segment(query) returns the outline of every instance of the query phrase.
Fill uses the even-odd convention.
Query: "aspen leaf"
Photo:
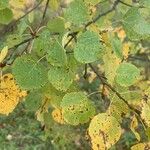
[[[141,116],[148,126],[149,128],[150,126],[150,104],[149,100],[146,104],[146,102],[143,102],[142,111]]]
[[[131,150],[145,150],[148,149],[146,150],[150,149],[150,144],[148,143],[139,143],[131,147]]]
[[[132,7],[132,8],[128,10],[124,17],[123,24],[123,26],[127,35],[127,37],[131,39],[132,40],[148,39],[150,36],[150,25],[143,17],[140,13],[138,8],[134,7]]]
[[[48,22],[47,26],[50,32],[55,33],[60,33],[64,32],[65,28],[65,24],[63,23],[65,23],[63,18],[62,17],[58,17],[54,19],[53,19]]]
[[[48,77],[49,81],[56,89],[61,91],[65,91],[69,88],[73,81],[74,77],[74,73],[68,68],[59,67],[55,67],[51,66],[48,72]]]
[[[91,139],[92,146],[94,150],[103,150],[108,149],[116,143],[119,139],[121,135],[121,129],[120,125],[116,119],[116,118],[105,113],[103,113],[96,115],[91,121],[91,122],[89,126],[89,130],[88,128],[89,135]]]
[[[26,89],[30,89],[28,90],[34,89],[38,89],[45,85],[47,81],[47,73],[46,68],[41,64],[37,62],[39,61],[35,59],[30,55],[24,55],[24,56],[17,58],[14,63],[12,68],[13,74],[17,82],[21,88]]]
[[[3,48],[0,53],[0,63],[4,60],[8,52],[8,46],[7,46]]]
[[[9,6],[8,5],[9,0],[0,0],[0,10],[3,9],[4,9]]]
[[[93,104],[92,103],[86,96],[83,92],[70,92],[72,93],[67,93],[63,98],[61,104],[62,112],[64,119],[68,124],[75,125],[82,124],[88,122],[90,118],[94,116],[95,112],[95,109]]]
[[[0,11],[0,23],[2,24],[6,24],[10,23],[13,18],[13,14],[11,10],[12,9],[6,8],[1,10]]]
[[[82,1],[84,0],[75,0],[71,2],[69,6],[66,10],[64,14],[66,20],[76,25],[81,25],[87,21],[88,19],[88,10],[84,2]]]
[[[136,130],[136,129],[138,126],[138,121],[136,117],[135,118],[135,114],[132,118],[132,119],[130,127],[132,131],[135,135],[135,137],[136,137],[139,142],[140,140],[140,135],[139,134]]]
[[[93,62],[99,59],[102,51],[102,47],[103,48],[98,35],[97,33],[90,31],[86,31],[86,32],[81,34],[78,39],[77,43],[74,50],[74,55],[77,60],[82,63],[88,63]]]
[[[138,79],[140,75],[140,71],[137,67],[132,64],[128,63],[124,63],[120,64],[120,65],[117,70],[116,78],[116,82],[122,86],[126,86],[125,87],[133,85]]]

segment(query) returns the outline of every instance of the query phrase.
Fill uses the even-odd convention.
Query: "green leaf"
[[[112,48],[114,52],[118,58],[123,59],[123,57],[122,48],[123,48],[121,40],[120,41],[119,37],[115,36],[116,37],[111,37],[110,39],[112,47]]]
[[[90,118],[94,116],[95,112],[95,109],[93,103],[89,100],[88,99],[84,93],[82,92],[70,92],[72,93],[67,93],[63,98],[62,102],[61,103],[62,111],[64,119],[67,123],[73,125],[77,125],[81,123],[85,123],[88,122]]]
[[[55,67],[51,66],[48,72],[48,78],[50,82],[56,89],[61,91],[65,91],[69,88],[73,81],[74,77],[74,73],[72,71],[71,72],[69,68],[57,67]]]
[[[0,10],[7,8],[9,4],[8,5],[9,0],[0,0]]]
[[[80,64],[79,62],[76,62],[78,61],[74,58],[74,54],[69,54],[68,56],[67,54],[67,58],[68,64],[67,65],[70,69],[72,72],[76,73],[77,70]]]
[[[29,26],[26,18],[22,19],[20,22],[19,24],[18,22],[17,28],[19,29],[17,29],[20,35],[22,35],[26,30]]]
[[[138,79],[140,75],[140,71],[137,67],[132,64],[128,63],[124,63],[120,64],[120,65],[117,70],[116,81],[116,82],[122,86],[126,86],[125,87],[133,85]]]
[[[48,28],[50,32],[55,33],[61,33],[65,31],[65,23],[63,18],[62,17],[59,17],[55,18],[49,21],[47,25]]]
[[[140,13],[138,9],[139,8],[130,8],[132,9],[128,9],[130,10],[125,14],[123,22],[123,26],[126,32],[129,39],[133,40],[137,40],[146,39],[150,37],[150,24],[147,22],[146,21]]]
[[[43,93],[45,97],[49,99],[51,104],[54,108],[60,108],[60,104],[64,95],[64,93],[55,89],[50,83],[48,83],[40,90],[42,90],[42,94]]]
[[[66,66],[67,62],[67,58],[65,50],[62,46],[60,42],[59,43],[58,39],[55,39],[53,44],[52,42],[51,44],[48,50],[47,49],[48,54],[47,56],[47,60],[51,65],[60,67],[61,66]]]
[[[42,64],[38,63],[38,61],[34,59],[33,58],[33,57],[29,55],[25,55],[21,57],[19,57],[14,61],[13,68],[12,67],[13,74],[17,82],[22,89],[26,89],[29,90],[34,89],[38,89],[42,87],[47,81],[47,72],[45,68]]]
[[[84,0],[74,0],[69,6],[66,10],[64,14],[66,20],[74,24],[79,26],[80,25],[86,23],[86,22],[88,19],[88,10],[84,2],[82,1]]]
[[[145,8],[150,8],[150,0],[139,0],[139,4],[142,6],[147,7]]]
[[[38,92],[40,91],[33,91],[31,92],[27,95],[27,96],[25,100],[25,106],[27,110],[31,111],[35,111],[39,108],[42,103],[42,101],[44,97],[41,93]]]
[[[121,135],[121,129],[120,125],[116,119],[116,118],[105,113],[103,113],[95,116],[92,120],[89,127],[89,134],[90,136],[93,149],[102,150],[108,149],[118,141]]]
[[[21,35],[19,34],[12,34],[8,35],[6,42],[4,43],[7,45],[8,45],[9,48],[11,48],[18,44],[22,42],[23,39]]]
[[[0,23],[3,24],[8,24],[12,21],[13,17],[13,13],[12,13],[11,9],[7,8],[0,10]]]
[[[40,33],[38,38],[36,38],[33,46],[33,50],[37,53],[37,55],[41,57],[46,54],[46,52],[50,49],[51,45],[51,42],[52,44],[50,37],[51,39],[50,31],[47,29],[44,30]]]
[[[82,63],[90,63],[95,61],[99,59],[100,58],[100,54],[102,50],[102,46],[100,42],[100,40],[98,34],[95,33],[91,31],[86,31],[86,32],[80,35],[78,39],[77,43],[74,50],[74,55],[77,60]]]

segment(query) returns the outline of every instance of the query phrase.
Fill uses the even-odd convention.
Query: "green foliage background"
[[[0,70],[1,74],[12,73],[18,86],[23,90],[26,90],[28,94],[10,115],[0,117],[0,149],[23,149],[28,150],[32,149],[77,150],[87,150],[92,148],[95,150],[104,150],[108,149],[113,150],[144,150],[145,147],[150,148],[149,139],[150,141],[150,105],[150,47],[149,43],[150,37],[150,0],[144,0],[135,1],[129,0],[86,0],[74,0],[70,1],[50,0],[33,1],[32,6],[23,1],[0,0],[0,51],[8,45],[8,52],[6,56],[0,63]],[[53,115],[55,110],[59,110],[59,114]]]

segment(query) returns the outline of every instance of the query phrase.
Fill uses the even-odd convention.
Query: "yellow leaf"
[[[116,74],[116,72],[118,68],[119,64],[120,66],[121,60],[113,53],[112,53],[110,48],[106,48],[106,52],[104,56],[103,57],[105,72],[106,78],[107,78],[109,83],[112,85],[113,85]]]
[[[143,103],[141,116],[143,120],[144,120],[148,127],[150,127],[150,102],[149,101],[147,102],[144,101]]]
[[[61,124],[65,124],[65,122],[62,114],[62,110],[61,109],[57,109],[57,108],[53,110],[52,115],[53,119],[57,122]]]
[[[129,43],[124,43],[123,46],[123,54],[125,59],[127,59],[129,54],[130,50],[131,43],[127,42]]]
[[[0,63],[4,60],[8,52],[8,46],[5,46],[0,53]]]
[[[131,147],[131,150],[145,150],[148,149],[146,150],[150,149],[150,144],[148,143],[139,143]]]
[[[0,82],[0,114],[4,114],[7,115],[12,112],[20,101],[20,98],[22,98],[26,96],[27,95],[26,91],[21,91],[17,84],[16,83],[14,79],[12,74],[8,73],[10,74],[6,74],[1,77]]]
[[[135,135],[135,136],[139,142],[140,140],[140,136],[138,132],[137,133],[136,129],[138,126],[138,121],[136,117],[135,118],[135,114],[132,119],[130,127],[132,131]]]
[[[95,150],[104,150],[108,149],[118,141],[121,135],[122,130],[121,129],[120,125],[117,120],[117,119],[112,116],[107,114],[108,113],[101,113],[97,115],[92,119],[92,120],[89,127],[89,134],[91,139],[92,147]]]
[[[50,0],[49,5],[53,11],[59,10],[58,9],[60,4],[59,4],[58,0]]]

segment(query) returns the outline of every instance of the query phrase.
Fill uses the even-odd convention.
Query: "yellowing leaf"
[[[116,119],[116,118],[113,117],[105,113],[103,113],[95,116],[92,120],[89,127],[89,133],[91,140],[93,149],[96,150],[104,150],[108,149],[118,141],[121,135],[121,129],[120,125]]]
[[[125,59],[127,59],[129,54],[130,50],[131,43],[127,42],[129,43],[124,43],[123,45],[123,49],[122,52],[123,50],[123,55]]]
[[[59,1],[57,0],[50,0],[49,5],[53,11],[54,11],[58,10],[59,6]]]
[[[20,101],[20,98],[25,97],[27,95],[26,91],[21,91],[16,83],[12,75],[13,74],[6,74],[2,76],[0,80],[0,114],[4,114],[7,115],[12,112]]]
[[[143,102],[142,111],[141,116],[148,126],[150,127],[150,102],[145,103],[147,102]]]
[[[108,82],[112,85],[114,83],[115,75],[116,77],[116,72],[121,61],[115,54],[111,52],[111,49],[106,49],[107,52],[106,53],[103,57],[105,72],[106,78],[107,76]]]
[[[114,97],[111,99],[111,103],[107,111],[108,114],[116,118],[118,121],[119,122],[121,123],[122,121],[123,116],[127,115],[130,111],[127,105],[122,101],[115,95],[116,96],[112,95],[109,97]]]
[[[65,124],[65,122],[62,114],[62,110],[60,109],[54,109],[52,113],[52,116],[55,121],[61,124]]]
[[[0,53],[0,63],[4,60],[8,52],[8,46],[5,46]]]
[[[116,28],[114,32],[116,32],[118,36],[121,40],[122,41],[125,39],[126,35],[126,34],[122,27],[117,27],[119,28]]]
[[[146,150],[150,149],[150,144],[148,143],[139,143],[131,147],[131,150]]]
[[[136,129],[138,126],[138,121],[136,117],[135,118],[135,114],[132,119],[130,127],[132,131],[135,135],[135,136],[139,142],[140,140],[140,136],[138,132],[137,133]]]

